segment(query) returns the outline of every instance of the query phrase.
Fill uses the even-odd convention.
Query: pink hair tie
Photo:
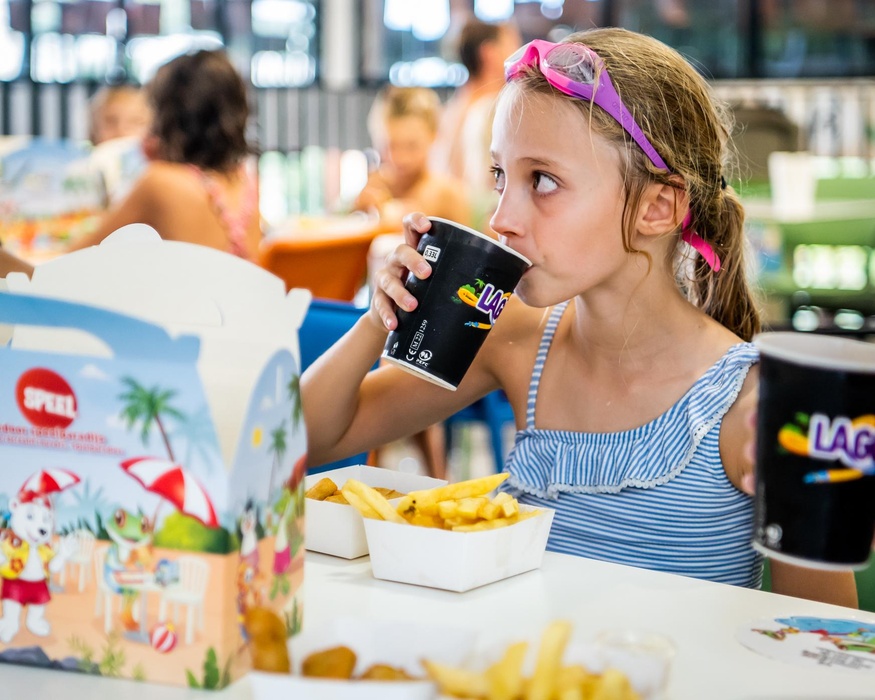
[[[721,262],[713,247],[691,228],[692,222],[692,213],[688,212],[682,223],[682,239],[697,251],[715,272],[719,271],[721,267]]]

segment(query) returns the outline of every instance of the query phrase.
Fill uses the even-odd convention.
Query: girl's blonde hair
[[[530,69],[513,82],[526,90],[557,95],[586,111],[586,118],[597,132],[617,145],[625,164],[626,198],[623,215],[623,237],[626,251],[637,252],[631,244],[635,214],[646,186],[654,181],[687,190],[694,230],[711,245],[723,264],[716,274],[698,254],[687,266],[682,264],[687,257],[678,231],[676,253],[679,286],[691,302],[746,341],[761,329],[759,313],[747,279],[744,258],[744,211],[735,191],[725,184],[731,162],[730,147],[731,122],[724,107],[713,98],[706,82],[679,53],[653,38],[622,29],[604,28],[571,34],[565,41],[584,44],[600,55],[619,95],[671,172],[660,171],[613,118],[591,102],[564,95],[549,84],[537,68]]]
[[[377,134],[382,132],[387,121],[392,119],[412,116],[422,119],[433,134],[437,132],[441,108],[440,97],[433,89],[421,87],[400,87],[390,86],[378,95],[371,109],[368,119],[368,126],[373,138]]]

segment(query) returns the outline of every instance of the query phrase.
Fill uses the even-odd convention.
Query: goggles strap
[[[691,228],[692,224],[692,213],[688,212],[682,223],[682,239],[697,251],[704,259],[715,273],[721,269],[721,262],[713,247]]]

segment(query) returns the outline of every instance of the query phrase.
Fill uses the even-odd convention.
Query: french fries
[[[518,642],[509,646],[500,660],[482,672],[452,667],[424,660],[423,665],[427,674],[443,694],[473,700],[640,700],[640,696],[634,691],[627,677],[620,671],[610,668],[598,675],[579,665],[562,666],[562,660],[571,632],[571,625],[565,621],[553,621],[543,632],[534,670],[530,678],[524,678],[522,669],[527,650],[527,642]]]
[[[517,500],[507,493],[500,493],[490,498],[489,494],[509,476],[505,473],[469,480],[432,489],[413,492],[402,498],[395,509],[386,497],[373,488],[353,479],[348,480],[341,491],[349,503],[359,510],[363,517],[387,520],[391,522],[463,532],[477,532],[508,526],[539,514],[538,510],[521,512]]]
[[[383,520],[399,523],[407,522],[396,512],[394,508],[382,494],[375,489],[355,479],[348,479],[342,489],[343,494],[351,504],[355,507],[354,501],[358,500],[362,501]]]

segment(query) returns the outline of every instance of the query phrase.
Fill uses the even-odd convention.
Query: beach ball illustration
[[[159,623],[153,629],[150,636],[151,646],[160,653],[168,653],[176,646],[177,640],[177,635],[172,624],[168,623]]]

